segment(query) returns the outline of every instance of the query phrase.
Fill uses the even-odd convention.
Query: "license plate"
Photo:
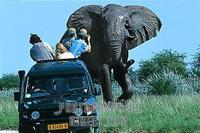
[[[72,126],[88,126],[92,127],[90,126],[94,127],[98,126],[99,122],[98,124],[98,120],[96,116],[82,116],[78,117],[70,116],[69,119],[69,125]]]
[[[49,131],[54,130],[68,129],[68,123],[62,123],[58,124],[50,124],[48,125],[48,129]]]

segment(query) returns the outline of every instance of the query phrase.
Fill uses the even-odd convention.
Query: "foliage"
[[[177,74],[167,69],[168,70],[163,70],[162,72],[153,74],[147,79],[142,82],[138,81],[138,80],[133,84],[134,88],[133,88],[136,93],[139,94],[146,94],[161,95],[166,94],[164,95],[179,94],[192,94],[198,91],[198,88],[200,85],[198,80],[190,79],[186,79],[180,75]]]
[[[174,84],[172,84],[171,80],[164,77],[159,77],[156,79],[154,79],[149,82],[149,85],[150,93],[156,95],[154,94],[159,95],[167,94],[167,95],[171,94],[175,94],[176,90]]]
[[[191,78],[192,77],[186,79],[189,84],[190,88],[192,88],[194,92],[198,93],[199,95],[200,93],[200,77],[193,77]]]
[[[191,69],[194,76],[200,77],[200,48],[198,48],[196,53],[194,55],[192,64]]]
[[[180,75],[175,74],[173,71],[167,70],[165,70],[159,73],[155,73],[150,77],[146,80],[146,84],[150,94],[154,94],[161,95],[166,94],[164,95],[177,94],[186,94],[193,93],[193,89],[184,78]]]
[[[0,90],[2,90],[6,88],[6,89],[17,88],[19,85],[19,79],[18,75],[14,74],[5,74],[1,77],[3,78],[0,78]]]
[[[138,74],[136,73],[138,73],[136,69],[135,72],[131,66],[128,70],[128,73],[130,77],[131,82],[134,83],[138,78]]]
[[[168,69],[175,72],[176,73],[185,77],[188,75],[187,68],[186,69],[187,64],[184,61],[185,57],[186,58],[185,54],[176,52],[177,51],[168,50],[164,50],[159,53],[155,54],[155,55],[152,59],[145,61],[140,61],[139,64],[140,68],[138,70],[138,76],[140,81],[143,80],[145,80],[154,73],[156,72],[157,73],[161,72],[164,69]]]

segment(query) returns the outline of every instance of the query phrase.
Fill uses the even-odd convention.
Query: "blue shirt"
[[[66,38],[62,40],[62,44],[67,48],[71,47],[72,43],[75,39],[76,38]]]
[[[73,42],[72,40],[72,44],[69,50],[69,52],[71,52],[76,58],[80,57],[82,53],[84,53],[88,50],[88,46],[85,41],[82,40],[78,38],[76,38]]]

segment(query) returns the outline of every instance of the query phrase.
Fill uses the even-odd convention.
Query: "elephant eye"
[[[125,20],[125,23],[130,23],[129,19],[127,17]]]

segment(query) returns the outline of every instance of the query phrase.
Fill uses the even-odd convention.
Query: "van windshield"
[[[85,75],[83,74],[66,74],[68,75],[54,76],[33,76],[28,77],[27,82],[27,87],[26,98],[40,97],[42,96],[61,95],[77,95],[88,94],[89,92],[89,90],[87,80]]]

